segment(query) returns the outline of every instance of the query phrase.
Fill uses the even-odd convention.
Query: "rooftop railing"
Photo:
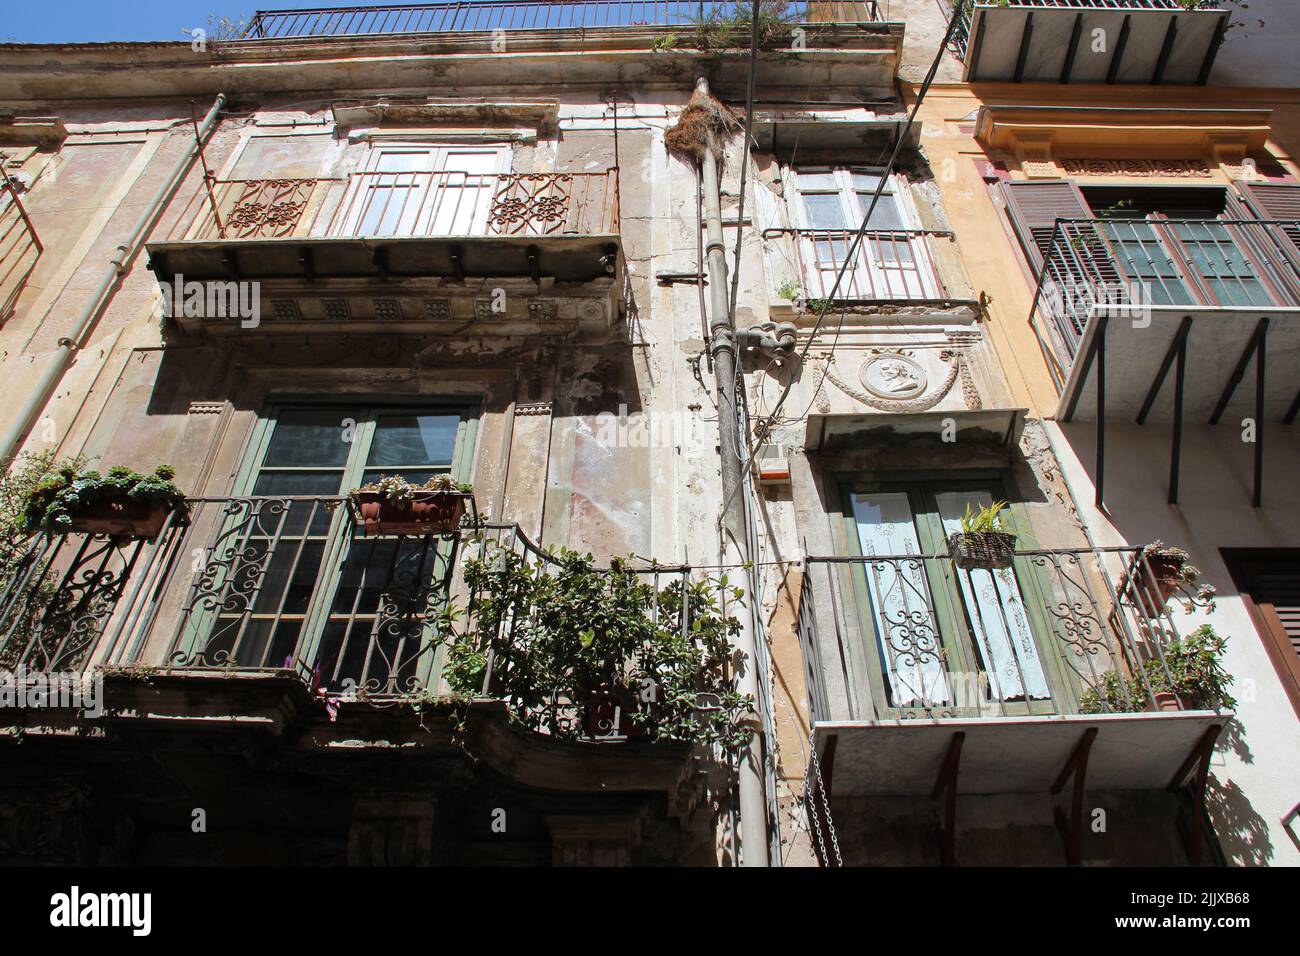
[[[249,40],[328,37],[541,30],[577,30],[645,26],[686,26],[748,14],[749,5],[730,0],[703,2],[696,0],[568,0],[562,3],[539,0],[507,0],[503,2],[469,2],[257,11],[240,39]],[[781,17],[800,22],[879,22],[880,16],[876,0],[861,2],[792,2],[766,5]]]

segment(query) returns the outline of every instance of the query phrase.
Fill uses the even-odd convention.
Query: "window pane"
[[[904,224],[898,210],[894,197],[888,194],[882,194],[871,216],[869,228],[884,230],[899,229],[904,228]],[[860,213],[864,216],[870,206],[874,192],[859,192],[857,196]]]
[[[804,194],[803,198],[809,227],[819,229],[844,229],[848,227],[838,194]]]
[[[458,415],[429,415],[407,414],[381,416],[378,420],[367,464],[371,466],[440,464],[451,465],[460,419]]]
[[[347,462],[350,446],[346,439],[351,433],[345,430],[343,423],[348,414],[342,410],[297,410],[283,411],[274,424],[272,437],[263,464],[267,466],[342,466]]]
[[[799,170],[797,174],[799,189],[804,190],[838,190],[839,186],[833,172],[827,171],[811,171]]]
[[[876,175],[855,172],[851,174],[853,187],[856,190],[873,193],[877,187],[880,181],[880,177]],[[892,191],[892,183],[887,182],[883,193],[888,196]]]

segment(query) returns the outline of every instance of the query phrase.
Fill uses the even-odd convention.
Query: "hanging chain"
[[[819,857],[829,865],[832,865],[824,842],[819,819],[825,820],[834,856],[834,866],[842,867],[843,863],[836,833],[831,815],[829,800],[821,775],[815,740],[815,733],[810,732],[809,739],[810,761],[805,767],[804,779],[806,808],[809,815],[809,824],[814,833],[819,850]],[[825,817],[816,809],[819,795]],[[808,776],[811,768],[813,777]]]

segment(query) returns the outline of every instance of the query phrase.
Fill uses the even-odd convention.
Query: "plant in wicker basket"
[[[1003,512],[1007,505],[1006,501],[996,501],[974,512],[969,504],[961,520],[961,531],[953,533],[948,540],[949,553],[958,567],[966,570],[981,569],[991,570],[1010,567],[1013,562],[1017,537],[1007,529]]]

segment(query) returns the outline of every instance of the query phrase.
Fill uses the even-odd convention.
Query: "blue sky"
[[[354,6],[372,6],[384,4],[365,0],[233,0],[38,0],[31,2],[8,1],[0,25],[0,41],[39,43],[74,42],[107,42],[129,40],[183,40],[182,28],[206,27],[209,15],[237,18],[242,14],[250,17],[258,8],[277,9],[349,5]]]

